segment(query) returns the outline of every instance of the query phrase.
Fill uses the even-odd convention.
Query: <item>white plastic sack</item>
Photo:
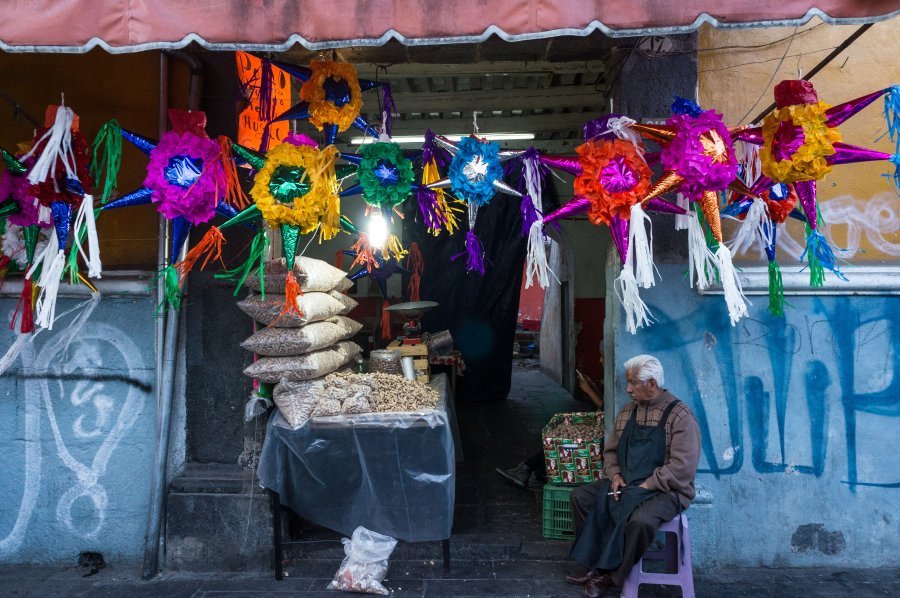
[[[333,579],[326,589],[382,595],[391,594],[382,584],[388,570],[389,558],[398,541],[390,536],[380,534],[359,526],[354,531],[351,539],[342,538],[346,555]]]

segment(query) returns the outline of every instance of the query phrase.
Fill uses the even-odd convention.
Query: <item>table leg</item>
[[[443,572],[445,577],[449,575],[450,571],[451,562],[450,549],[450,539],[449,538],[442,540],[443,564]]]
[[[273,538],[275,562],[275,578],[280,581],[283,580],[283,557],[281,512],[280,497],[277,492],[270,490],[273,528]]]

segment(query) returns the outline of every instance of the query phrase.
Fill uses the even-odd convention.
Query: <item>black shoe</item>
[[[528,479],[526,486],[527,486],[527,489],[541,491],[546,483],[546,479],[542,479],[537,476],[536,473],[532,472]]]
[[[497,473],[516,486],[521,489],[525,489],[531,475],[531,469],[527,467],[524,463],[521,463],[514,468],[508,469],[496,468]]]

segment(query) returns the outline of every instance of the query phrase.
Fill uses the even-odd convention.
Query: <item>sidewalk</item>
[[[397,544],[385,584],[397,598],[470,597],[580,597],[582,589],[564,583],[565,573],[579,567],[567,558],[568,542],[542,537],[541,494],[512,487],[493,471],[495,467],[510,467],[540,448],[539,431],[553,413],[585,409],[565,392],[534,369],[517,368],[509,400],[490,403],[456,405],[466,461],[458,464],[455,518],[450,547],[452,561],[450,571],[444,575],[440,542]],[[83,568],[0,566],[0,596],[33,596],[41,598],[79,596],[94,598],[137,596],[207,597],[260,596],[291,593],[311,597],[353,596],[325,590],[344,556],[339,533],[319,528],[302,530],[303,545],[286,547],[284,565],[288,578],[276,582],[273,570],[251,573],[205,573],[167,572],[151,582],[143,582],[138,567],[126,567],[113,562],[93,576],[83,579]],[[852,596],[856,598],[900,596],[900,569],[851,570],[841,569],[751,569],[708,571],[694,569],[697,597],[718,598],[811,598]],[[677,588],[643,587],[641,597],[679,597]],[[229,530],[223,530],[223,541],[228,541]]]
[[[163,596],[175,598],[251,597],[291,593],[312,597],[360,596],[324,590],[339,563],[334,561],[307,561],[304,574],[297,573],[281,582],[275,581],[273,576],[221,574],[207,575],[166,574],[150,582],[140,581],[138,569],[107,568],[88,578],[81,577],[84,571],[78,568],[22,567],[0,567],[0,595],[20,597],[83,597],[98,598],[132,596]],[[472,561],[455,563],[449,577],[443,578],[440,561],[402,561],[392,563],[386,584],[397,598],[470,597],[579,597],[580,589],[561,581],[567,562],[519,561]],[[696,575],[697,598],[747,597],[752,598],[816,598],[850,596],[857,598],[900,596],[900,569],[855,570],[789,569],[741,569],[721,571],[711,575]],[[674,588],[644,587],[641,597],[676,597],[681,594]]]

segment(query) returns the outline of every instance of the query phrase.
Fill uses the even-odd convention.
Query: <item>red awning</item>
[[[310,49],[381,45],[394,38],[407,45],[479,42],[495,34],[509,42],[565,35],[587,35],[597,31],[612,37],[691,32],[705,22],[721,28],[799,25],[817,16],[830,23],[868,23],[900,15],[900,0],[465,0],[320,0],[313,2],[306,0],[6,0],[0,4],[0,49],[13,52],[85,52],[97,46],[114,53],[182,47],[195,42],[209,49],[234,50],[283,51],[297,43]]]

